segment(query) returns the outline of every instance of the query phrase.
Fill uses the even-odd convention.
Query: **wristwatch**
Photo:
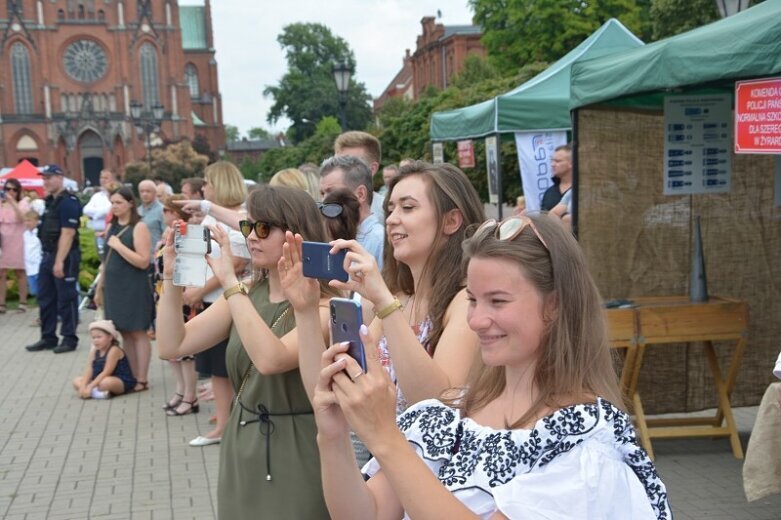
[[[223,293],[223,295],[226,300],[232,296],[240,293],[248,296],[248,288],[243,282],[239,282],[235,285],[227,289]]]

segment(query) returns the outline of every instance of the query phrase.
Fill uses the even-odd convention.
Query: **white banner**
[[[521,178],[527,211],[539,211],[542,198],[546,190],[553,184],[551,170],[551,161],[555,148],[567,143],[566,131],[559,131],[555,132],[520,132],[515,135]]]

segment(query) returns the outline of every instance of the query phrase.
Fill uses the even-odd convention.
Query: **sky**
[[[212,0],[213,27],[220,88],[222,94],[224,123],[238,126],[243,135],[252,127],[260,126],[274,131],[285,130],[289,122],[281,121],[273,126],[266,121],[267,113],[274,100],[264,97],[262,93],[266,86],[277,84],[286,71],[284,55],[276,39],[285,25],[298,22],[324,24],[336,35],[345,39],[355,55],[357,64],[355,79],[364,83],[372,97],[378,97],[401,68],[405,49],[415,50],[416,38],[422,31],[420,21],[424,16],[436,16],[438,9],[442,15],[440,22],[446,25],[471,24],[472,13],[465,0]],[[180,0],[179,5],[203,5],[203,0]]]

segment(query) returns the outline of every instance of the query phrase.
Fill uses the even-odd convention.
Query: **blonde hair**
[[[207,166],[204,172],[204,178],[212,185],[213,191],[214,203],[231,209],[244,203],[247,197],[248,192],[242,175],[238,168],[232,163],[225,161],[218,161],[208,166]]]
[[[359,148],[363,149],[365,153],[361,158],[365,160],[371,167],[372,163],[381,163],[381,145],[379,140],[372,135],[365,132],[357,131],[349,131],[339,135],[334,144],[334,151],[338,156],[344,148]]]
[[[556,307],[542,337],[534,370],[534,383],[538,391],[528,411],[508,428],[520,428],[535,420],[547,409],[558,409],[578,401],[591,401],[597,396],[603,397],[621,409],[624,405],[610,347],[606,321],[599,292],[587,266],[585,256],[573,236],[551,217],[544,215],[529,216],[547,244],[547,249],[529,226],[511,241],[498,240],[493,232],[482,233],[465,240],[463,245],[465,266],[474,258],[504,259],[516,263],[529,281],[545,299],[552,299]],[[487,367],[479,359],[464,392],[459,399],[449,400],[449,404],[462,410],[468,417],[493,401],[505,390],[505,366]]]
[[[269,186],[285,186],[303,190],[308,192],[308,185],[303,173],[297,169],[293,168],[288,168],[279,171],[273,175],[269,182]]]

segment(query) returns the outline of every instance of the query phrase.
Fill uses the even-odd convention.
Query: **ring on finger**
[[[355,276],[358,278],[363,278],[364,276],[364,274],[362,270],[359,270],[355,272]]]

